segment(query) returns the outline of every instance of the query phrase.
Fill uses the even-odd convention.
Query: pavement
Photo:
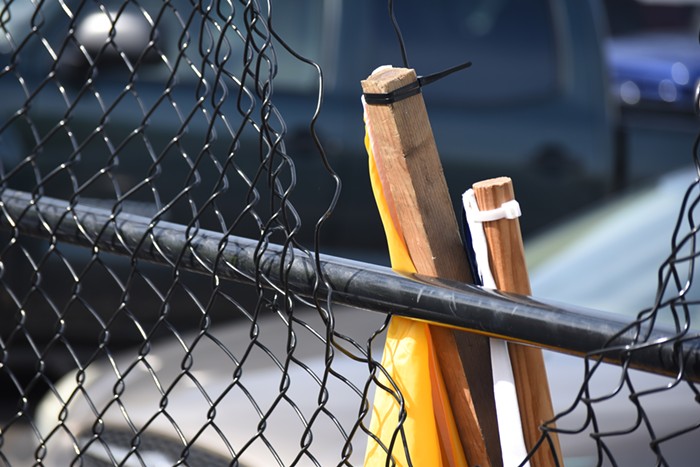
[[[13,466],[14,467],[23,467],[32,465],[35,452],[39,443],[28,423],[19,422],[14,424],[2,434],[2,444],[0,447],[0,466],[5,467]]]

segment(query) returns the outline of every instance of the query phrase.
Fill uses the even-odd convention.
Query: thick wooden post
[[[380,171],[385,193],[396,217],[395,221],[402,232],[417,273],[473,283],[464,250],[422,95],[417,94],[394,103],[367,105],[367,111],[375,147],[375,158]],[[488,338],[436,326],[430,326],[432,337],[467,460],[471,466],[497,466],[502,463],[491,376]],[[365,94],[385,94],[417,81],[415,71],[402,68],[389,68],[372,74],[362,85]]]
[[[509,348],[526,447],[530,451],[540,437],[539,426],[544,422],[553,418],[553,410],[546,371],[541,350],[537,348],[511,343]],[[515,219],[502,219],[484,223],[484,230],[489,248],[489,257],[490,267],[498,290],[526,295],[531,295],[531,289],[525,261],[524,251],[519,221]],[[480,211],[496,209],[506,202],[514,199],[514,190],[510,178],[502,177],[475,183],[473,187]],[[537,451],[531,461],[532,467],[547,467],[556,465],[550,448],[545,445]],[[561,453],[556,434],[552,434],[556,455],[562,460]]]

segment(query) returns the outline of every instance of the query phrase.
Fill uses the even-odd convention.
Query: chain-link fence
[[[689,388],[688,411],[697,410],[698,340],[689,330],[695,250],[697,186],[690,187],[680,216],[691,228],[675,230],[671,255],[660,271],[658,301],[632,324],[434,279],[398,276],[381,267],[320,255],[321,248],[377,247],[383,237],[367,191],[361,199],[348,202],[334,167],[344,167],[345,141],[323,141],[324,94],[346,78],[318,65],[344,59],[333,55],[333,36],[340,43],[361,41],[336,20],[347,10],[367,8],[365,2],[320,1],[286,2],[166,0],[3,0],[0,12],[2,198],[0,380],[3,401],[0,422],[0,460],[9,465],[361,465],[369,442],[375,437],[368,426],[373,392],[390,391],[400,402],[405,395],[381,383],[384,330],[392,313],[411,316],[588,356],[583,386],[566,395],[576,402],[556,419],[559,432],[591,434],[588,458],[611,464],[618,454],[607,447],[641,429],[654,459],[666,463],[667,445],[689,447],[700,423],[660,433],[647,415],[645,397],[673,392],[678,385]],[[623,388],[632,397],[632,422],[612,433],[597,417]],[[331,126],[357,126],[346,131],[362,147],[358,81],[353,78],[356,94],[328,104],[344,104],[345,119],[330,113]],[[621,364],[617,384],[608,395],[590,394],[601,357]],[[657,387],[638,389],[631,368],[641,368],[676,376]],[[366,187],[366,158],[358,153],[350,169],[341,171],[345,185]],[[656,328],[656,317],[668,310],[675,319],[675,332]],[[395,444],[381,446],[388,454],[404,449],[399,419]],[[385,3],[381,2],[384,30],[395,36]]]

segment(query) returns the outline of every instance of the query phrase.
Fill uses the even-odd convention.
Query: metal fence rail
[[[44,197],[34,202],[30,193],[5,190],[0,199],[4,215],[0,227],[13,227],[23,234],[39,237],[54,237],[60,241],[167,265],[176,262],[183,268],[207,275],[214,273],[229,280],[249,282],[260,273],[265,279],[264,286],[273,289],[287,288],[291,293],[324,301],[328,297],[336,304],[427,320],[476,332],[582,356],[608,347],[604,360],[661,374],[676,375],[682,366],[684,378],[700,380],[700,336],[691,335],[679,345],[673,338],[677,331],[656,327],[647,335],[646,325],[632,326],[620,317],[592,310],[556,305],[528,297],[488,290],[466,284],[417,275],[403,276],[385,267],[269,244],[261,245],[258,241],[200,229],[194,232],[184,226],[161,221],[155,223],[149,218],[126,213],[114,214],[106,210]],[[636,350],[630,362],[629,351],[643,334],[650,344],[646,350]],[[324,284],[317,287],[319,276],[315,271],[321,271]]]

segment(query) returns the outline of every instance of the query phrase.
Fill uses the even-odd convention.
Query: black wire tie
[[[385,105],[392,104],[417,94],[421,93],[421,88],[456,72],[468,68],[473,64],[469,61],[439,72],[425,76],[418,76],[416,81],[400,87],[388,93],[363,93],[364,97],[367,104],[374,105]]]

